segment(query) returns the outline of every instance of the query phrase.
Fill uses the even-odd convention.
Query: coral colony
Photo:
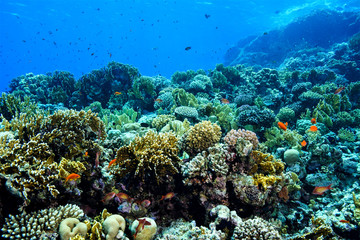
[[[111,240],[115,239],[156,240],[215,239],[360,239],[360,158],[360,76],[359,63],[360,35],[356,34],[349,41],[333,44],[333,54],[315,54],[310,57],[322,62],[316,67],[306,63],[306,52],[284,60],[284,68],[259,68],[239,64],[231,66],[217,65],[212,71],[192,70],[174,73],[171,78],[142,76],[134,66],[113,62],[76,80],[71,73],[58,71],[44,75],[27,74],[11,80],[9,93],[2,93],[0,104],[1,117],[0,136],[0,216],[1,236],[5,239]]]

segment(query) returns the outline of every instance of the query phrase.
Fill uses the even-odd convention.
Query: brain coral
[[[144,181],[146,176],[151,176],[151,180],[155,179],[158,184],[166,179],[167,175],[170,175],[178,173],[178,164],[180,160],[177,155],[178,154],[177,139],[173,133],[156,133],[152,131],[148,131],[144,137],[136,137],[134,141],[127,146],[121,147],[117,152],[115,165],[113,173],[123,176],[130,174]]]
[[[203,121],[191,127],[189,131],[183,136],[182,140],[182,144],[183,148],[189,155],[193,156],[205,150],[210,147],[215,145],[220,139],[221,135],[221,128],[217,124],[213,124],[209,121]]]

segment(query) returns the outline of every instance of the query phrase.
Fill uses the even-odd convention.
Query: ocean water
[[[241,39],[249,35],[258,35],[270,30],[279,28],[287,24],[295,18],[305,15],[315,9],[333,9],[346,10],[358,8],[358,1],[312,1],[308,0],[280,1],[240,1],[236,0],[220,1],[194,1],[190,0],[166,1],[142,1],[138,0],[106,1],[86,1],[82,0],[73,2],[65,1],[4,1],[0,2],[1,31],[0,48],[0,68],[1,90],[6,90],[7,84],[11,79],[29,72],[39,74],[58,70],[72,72],[78,79],[81,75],[106,65],[110,60],[133,65],[138,68],[143,75],[154,76],[159,74],[169,78],[175,71],[185,71],[189,69],[212,69],[216,64],[224,62],[224,56],[227,50]],[[185,47],[192,47],[186,52]]]
[[[356,240],[360,237],[360,0],[298,0],[288,1],[198,0],[146,1],[134,0],[90,1],[0,1],[0,192],[0,239],[93,239],[154,240],[215,239],[228,240],[243,239],[332,240],[337,239]]]

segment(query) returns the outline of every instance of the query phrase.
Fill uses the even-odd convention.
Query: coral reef
[[[57,233],[57,229],[60,223],[67,218],[78,218],[84,215],[83,211],[76,205],[68,204],[64,206],[60,206],[56,208],[52,208],[46,209],[28,214],[24,212],[21,214],[15,216],[11,215],[5,219],[5,223],[2,229],[3,234],[2,237],[12,239],[25,239],[23,240],[32,239],[52,239],[50,236]]]
[[[189,131],[183,135],[181,141],[182,149],[190,155],[193,156],[203,151],[219,142],[221,135],[221,129],[217,124],[213,124],[209,121],[203,121],[198,123],[191,127]]]
[[[111,170],[113,174],[119,175],[121,177],[130,174],[141,181],[147,180],[152,182],[156,181],[158,183],[166,181],[169,175],[179,173],[178,164],[180,160],[177,155],[179,150],[177,146],[177,139],[173,133],[157,133],[150,131],[143,137],[137,137],[130,145],[121,147],[117,152],[116,159],[114,166]]]

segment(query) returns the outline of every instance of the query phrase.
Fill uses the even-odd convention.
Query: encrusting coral
[[[148,131],[144,137],[136,137],[134,141],[127,146],[123,146],[117,151],[116,160],[112,169],[112,173],[116,174],[122,177],[128,174],[130,174],[142,180],[150,174],[151,178],[150,180],[156,180],[157,183],[163,182],[168,174],[172,175],[178,173],[178,164],[180,160],[177,155],[179,150],[177,146],[178,141],[176,137],[173,133],[156,133],[152,131]]]
[[[46,236],[51,240],[50,235],[56,234],[59,225],[61,221],[67,218],[79,218],[84,215],[83,211],[76,205],[67,204],[67,205],[54,208],[45,209],[35,212],[28,214],[24,212],[20,214],[15,216],[11,215],[5,219],[5,223],[1,230],[3,233],[2,237],[12,239],[34,240],[41,239],[47,239]]]

